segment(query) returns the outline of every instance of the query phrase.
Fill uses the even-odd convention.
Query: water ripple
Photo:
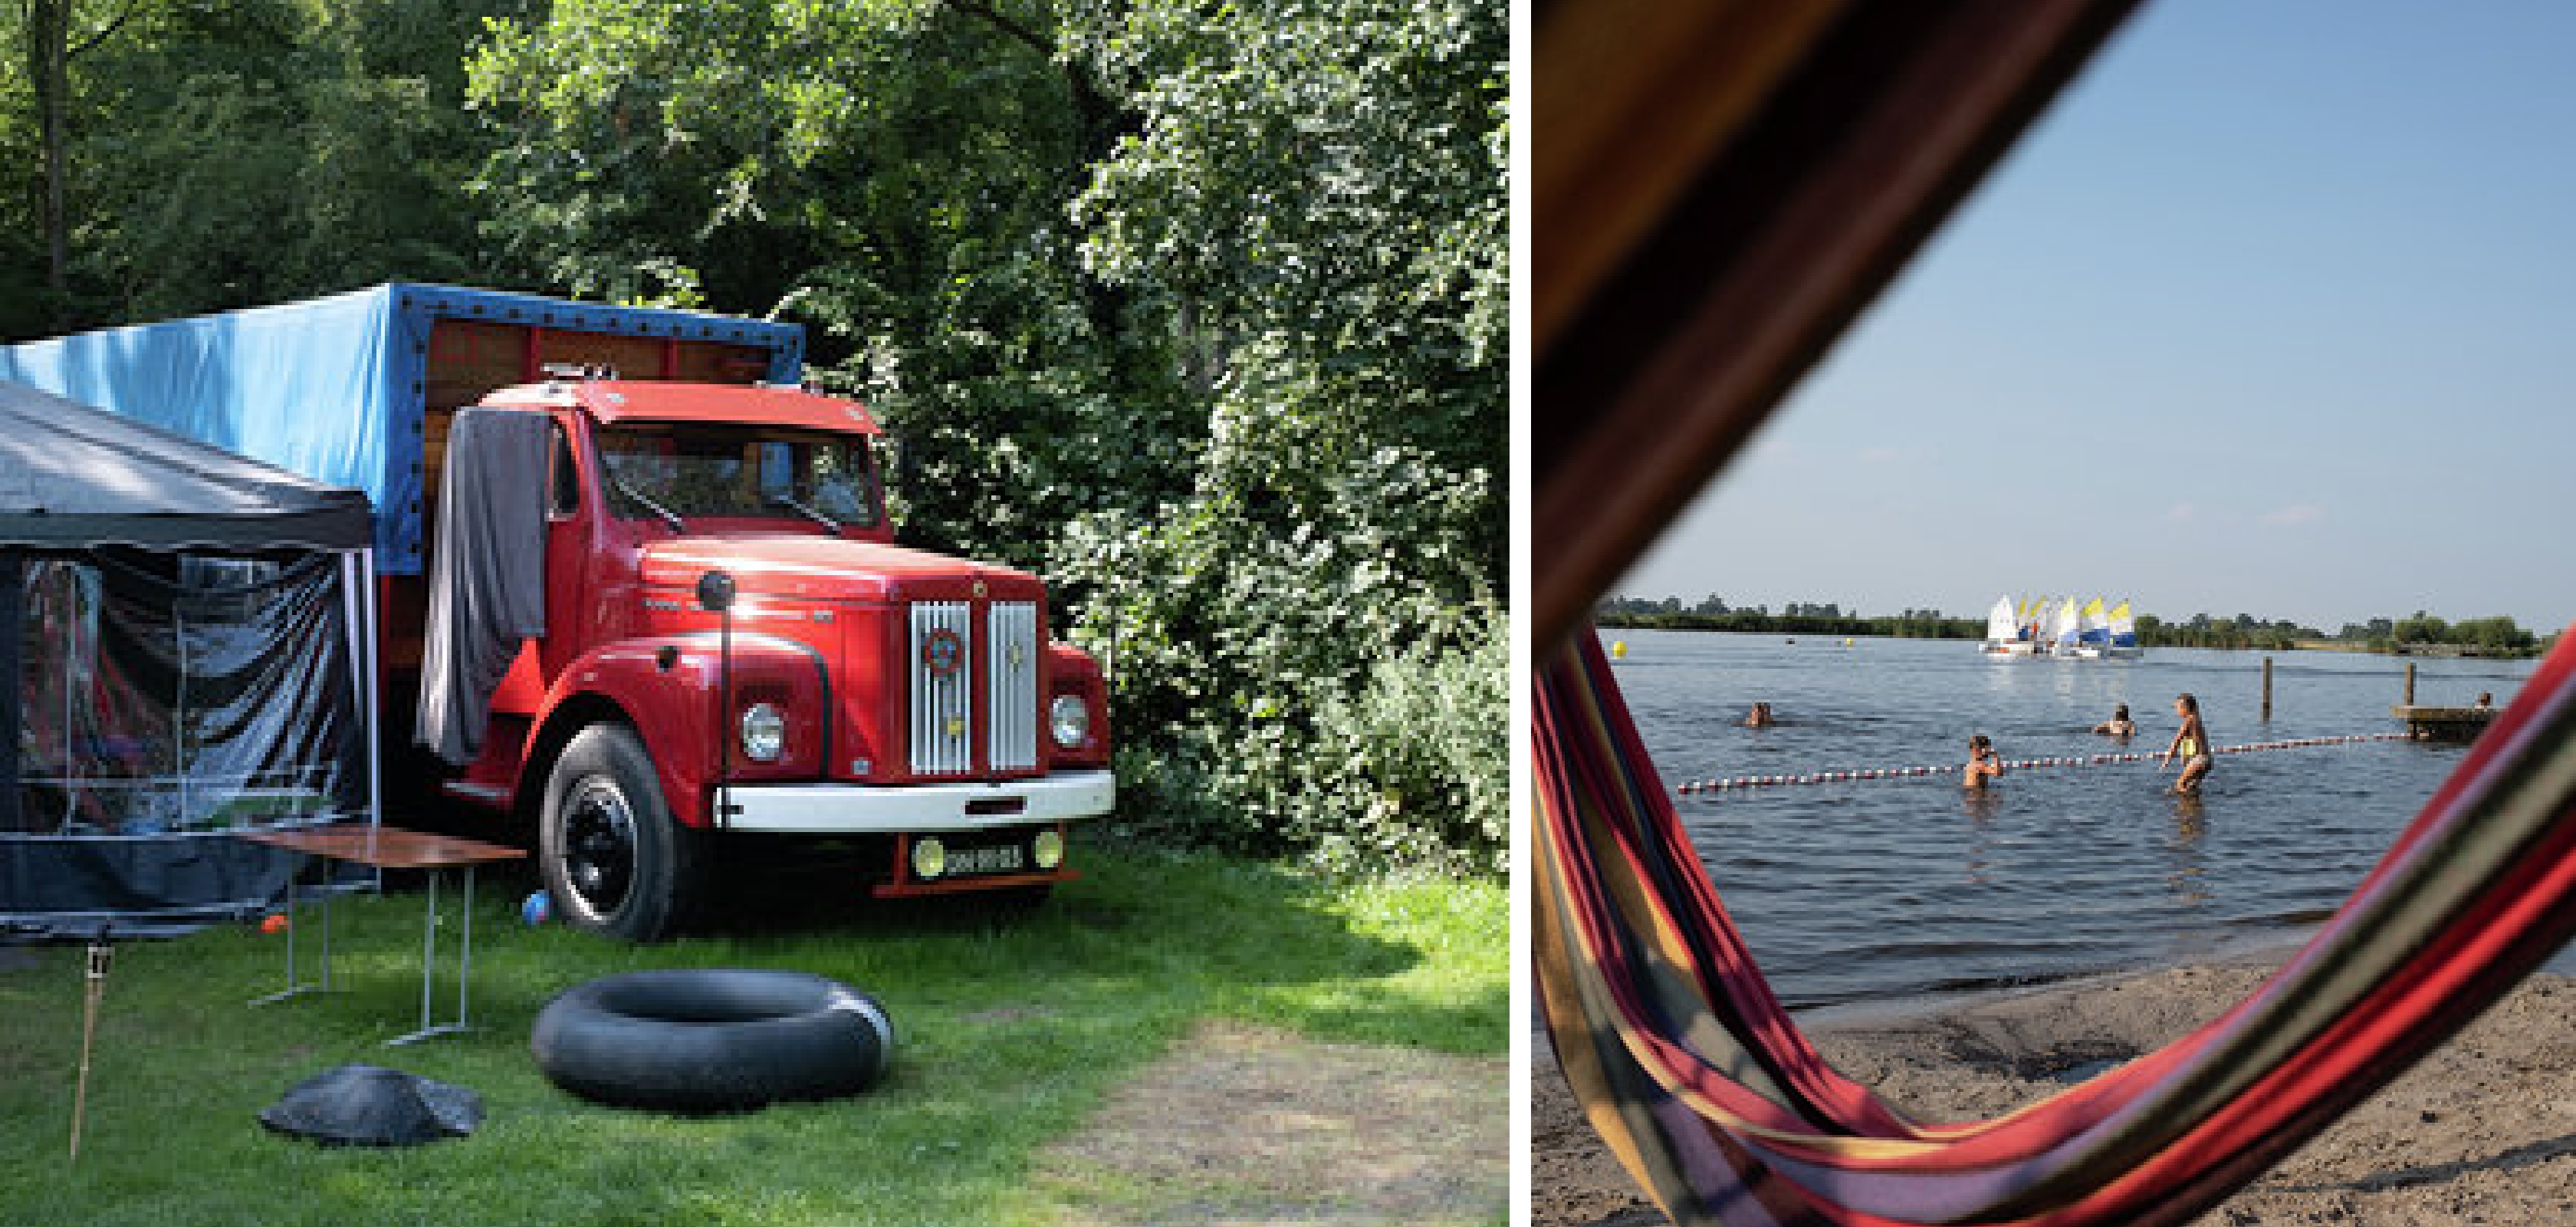
[[[2374,741],[2223,756],[2201,799],[2169,796],[2173,774],[2150,763],[2090,762],[2099,752],[2160,752],[2172,733],[2171,694],[2195,691],[2218,744],[2388,731],[2403,664],[2386,658],[2306,656],[2275,666],[2275,720],[2258,720],[2259,655],[2159,650],[2142,663],[1986,662],[1964,643],[1887,640],[1791,646],[1767,636],[1622,632],[1631,651],[1616,673],[1665,782],[1932,765],[1932,776],[1779,786],[1676,797],[1684,826],[1733,917],[1786,1002],[1799,1006],[2052,980],[2156,962],[2238,939],[2289,934],[2318,923],[2352,889],[2461,756],[2460,750]],[[2507,700],[2529,666],[2482,662],[2420,662],[2418,696],[2436,702],[2486,689]],[[1955,780],[1968,734],[1986,732],[2007,760],[2077,760],[2011,771],[1988,795],[1964,793]],[[2143,728],[2125,747],[2086,731],[2120,702],[2130,704]],[[1784,723],[1757,731],[1734,725],[1753,700],[1771,701]]]

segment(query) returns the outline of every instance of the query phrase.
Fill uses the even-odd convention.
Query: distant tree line
[[[2263,622],[2242,613],[2228,620],[2201,613],[2184,623],[2169,624],[2145,615],[2136,620],[2143,645],[2237,649],[2290,650],[2306,646],[2327,646],[2389,654],[2503,657],[2538,655],[2548,641],[2503,616],[2450,623],[2419,610],[2407,619],[2376,618],[2343,626],[2335,635],[2285,620]]]
[[[2152,615],[2138,615],[2135,625],[2142,645],[2237,650],[2294,650],[2317,645],[2390,654],[2511,657],[2538,655],[2555,637],[2545,639],[2502,616],[2450,623],[2420,610],[2406,619],[2377,618],[2347,625],[2334,634],[2286,620],[2263,621],[2245,613],[2223,618],[2200,612],[2185,622],[2167,622]],[[1610,597],[1596,607],[1595,620],[1603,628],[1725,631],[1839,636],[1974,639],[1984,636],[1983,618],[1952,618],[1936,609],[1907,609],[1895,616],[1868,616],[1845,611],[1837,604],[1789,603],[1776,615],[1766,604],[1738,607],[1713,594],[1687,606],[1678,598]]]
[[[2330,639],[2323,631],[2286,620],[2262,621],[2244,613],[2225,619],[2200,612],[2186,622],[2169,623],[2152,615],[2139,615],[2135,622],[2141,645],[2241,650],[2295,650],[2303,643]]]
[[[2556,636],[2543,637],[2520,627],[2509,617],[2493,617],[2450,623],[2420,610],[2410,617],[2393,621],[2383,618],[2345,626],[2338,638],[2369,644],[2369,650],[2402,654],[2449,654],[2479,656],[2529,656],[2539,654]]]
[[[1612,597],[1596,607],[1596,624],[1606,628],[1627,628],[1909,638],[1977,639],[1983,635],[1983,620],[1948,617],[1934,609],[1908,609],[1895,616],[1870,616],[1844,612],[1838,604],[1789,603],[1776,615],[1764,604],[1735,609],[1714,594],[1687,608],[1678,598],[1649,599]]]

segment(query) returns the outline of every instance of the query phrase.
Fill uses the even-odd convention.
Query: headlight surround
[[[1059,748],[1072,749],[1084,744],[1088,737],[1091,721],[1091,713],[1087,703],[1080,695],[1066,694],[1055,698],[1049,706],[1049,722],[1051,735]]]
[[[777,761],[784,751],[786,736],[786,721],[782,712],[771,703],[755,703],[744,709],[739,722],[740,745],[745,756],[754,762],[769,763]]]
[[[934,836],[922,836],[912,843],[910,859],[914,877],[925,881],[934,880],[944,875],[946,867],[944,842]]]

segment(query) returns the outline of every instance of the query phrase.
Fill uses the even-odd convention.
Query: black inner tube
[[[625,973],[587,982],[560,995],[539,1014],[531,1041],[532,1052],[551,1081],[577,1095],[607,1104],[682,1112],[747,1111],[775,1101],[837,1098],[866,1090],[884,1077],[893,1044],[892,1024],[879,1002],[843,983],[801,972],[742,969],[692,969]]]

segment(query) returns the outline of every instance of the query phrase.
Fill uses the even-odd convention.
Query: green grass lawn
[[[475,911],[474,1031],[392,1049],[381,1045],[419,1022],[422,898],[416,893],[344,898],[333,904],[336,994],[248,1005],[285,982],[283,938],[229,926],[181,939],[120,944],[100,1015],[81,1159],[65,1161],[81,1032],[82,952],[74,945],[22,948],[0,970],[0,1221],[15,1227],[219,1225],[1008,1223],[1049,1219],[1026,1192],[1036,1151],[1073,1131],[1120,1079],[1166,1053],[1201,1018],[1237,1019],[1325,1040],[1492,1056],[1508,1050],[1508,907],[1499,883],[1326,883],[1270,866],[1210,856],[1093,854],[1082,879],[1033,912],[1000,922],[959,904],[767,907],[755,889],[714,919],[715,935],[634,948],[514,918],[528,875],[485,872]],[[862,1097],[708,1119],[601,1108],[557,1091],[535,1067],[526,1042],[535,1013],[558,991],[596,976],[633,969],[695,966],[787,967],[842,979],[880,998],[898,1027],[893,1074]],[[474,1088],[488,1113],[476,1135],[407,1150],[326,1149],[266,1132],[254,1117],[301,1078],[346,1062],[378,1063]],[[453,980],[441,978],[439,1007],[453,1013]],[[319,913],[305,908],[306,955]]]

